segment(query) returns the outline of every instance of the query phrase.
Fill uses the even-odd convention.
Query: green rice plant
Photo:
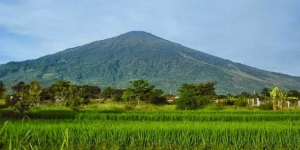
[[[8,123],[8,121],[6,121],[0,131],[0,137],[2,133]]]
[[[3,132],[5,128],[8,123],[8,121],[6,121],[0,131],[0,137],[2,136],[2,132]],[[5,147],[4,146],[4,144],[0,138],[0,149],[1,148]]]
[[[299,119],[300,115],[299,111],[268,112],[264,111],[241,111],[237,112],[231,111],[86,111],[75,113],[75,117],[62,119],[53,117],[50,115],[60,115],[60,114],[48,112],[39,112],[38,115],[48,115],[50,119],[33,118],[22,120],[11,119],[8,127],[5,123],[5,130],[1,128],[0,139],[10,149],[300,149],[300,123]],[[61,113],[70,113],[62,111]],[[1,124],[5,122],[0,120]]]
[[[69,144],[68,139],[69,139],[68,132],[68,128],[66,128],[63,136],[64,138],[62,144],[60,148],[62,150],[64,149],[65,146],[67,150],[68,148],[68,142]]]

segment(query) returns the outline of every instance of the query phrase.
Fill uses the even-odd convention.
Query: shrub
[[[232,99],[226,99],[224,103],[226,105],[234,105],[234,102],[236,102]]]
[[[205,107],[208,103],[209,105],[210,99],[211,101],[212,96],[192,96],[188,94],[183,94],[175,101],[177,105],[176,107],[177,109],[186,110],[194,110],[199,109]]]
[[[237,99],[234,103],[236,105],[242,107],[246,107],[248,103],[247,102],[247,101],[242,98]]]
[[[15,105],[14,107],[15,111],[22,113],[27,112],[29,111],[31,106],[32,106],[32,102],[30,100],[26,99],[20,99]]]
[[[273,106],[272,102],[269,102],[269,101],[265,103],[260,105],[259,108],[259,109],[264,110],[273,110]]]
[[[174,102],[177,104],[176,109],[185,110],[194,110],[198,108],[197,104],[197,100],[196,100],[195,96],[191,96],[188,94],[183,94]]]
[[[153,98],[150,102],[153,104],[167,104],[167,98],[162,96],[157,96]]]
[[[1,100],[0,98],[0,108],[6,108],[7,106],[5,100]]]
[[[71,110],[75,111],[79,111],[80,108],[83,103],[83,100],[81,98],[75,97],[77,98],[67,100],[66,102],[66,106],[70,108]]]
[[[112,97],[112,101],[116,102],[120,102],[124,100],[122,99],[121,95],[113,95]]]

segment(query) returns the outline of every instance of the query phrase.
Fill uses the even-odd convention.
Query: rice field
[[[72,150],[75,149],[158,149],[268,149],[272,150],[277,149],[300,149],[300,111],[207,111],[179,111],[175,110],[169,111],[124,111],[120,110],[112,111],[107,110],[103,111],[84,111],[75,113],[70,111],[52,111],[39,111],[29,114],[25,117],[21,115],[2,111],[0,122],[0,149],[42,149],[46,150],[51,149],[55,150],[60,149]]]

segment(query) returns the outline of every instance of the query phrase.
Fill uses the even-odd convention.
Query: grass
[[[2,139],[13,139],[12,144],[17,149],[22,147],[29,148],[28,144],[43,149],[57,149],[61,148],[78,149],[122,149],[126,148],[131,149],[146,149],[151,147],[155,149],[200,149],[204,148],[221,149],[289,149],[298,148],[300,139],[299,135],[300,121],[294,121],[288,123],[280,118],[276,121],[239,121],[231,119],[235,121],[186,121],[189,119],[175,119],[165,118],[159,121],[150,121],[158,119],[152,119],[142,121],[138,121],[132,112],[126,118],[131,118],[126,121],[120,116],[128,114],[117,113],[120,117],[119,121],[108,117],[90,119],[86,120],[82,118],[78,118],[71,120],[27,120],[22,122],[18,121],[9,122],[5,130],[2,135]],[[231,116],[227,112],[226,116]],[[10,141],[4,141],[5,144]],[[153,116],[155,114],[148,114]]]
[[[78,112],[73,112],[66,108],[53,106],[34,108],[31,113],[23,114],[15,114],[8,110],[0,110],[0,149],[89,149],[273,149],[300,149],[300,110],[273,111],[263,111],[253,107],[253,111],[246,108],[240,108],[224,107],[220,109],[216,106],[212,105],[202,110],[184,111],[175,110],[173,105],[160,106],[150,105],[143,105],[128,109],[126,104],[110,102],[102,104],[96,103]]]

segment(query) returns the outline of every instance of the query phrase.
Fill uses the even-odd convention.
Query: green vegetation
[[[200,84],[182,84],[180,88],[178,90],[180,93],[179,97],[176,101],[177,107],[178,109],[189,110],[197,109],[201,108],[210,103],[210,101],[216,97],[215,89],[214,87],[216,83],[208,82],[210,83]]]
[[[294,77],[282,74],[274,73],[261,70],[220,58],[198,51],[190,49],[181,45],[160,38],[148,33],[142,32],[131,32],[112,38],[91,43],[73,48],[68,49],[55,54],[42,57],[37,59],[20,62],[11,62],[6,64],[0,65],[0,79],[7,84],[16,84],[22,81],[27,83],[31,81],[37,80],[46,85],[50,85],[59,80],[65,80],[69,81],[73,84],[91,85],[98,86],[104,89],[111,85],[114,88],[127,88],[130,84],[128,81],[140,79],[146,79],[158,88],[166,92],[173,91],[173,94],[177,94],[176,91],[182,83],[203,83],[213,81],[217,81],[216,92],[219,94],[229,94],[227,93],[237,94],[244,91],[253,93],[252,90],[261,91],[260,87],[274,87],[280,85],[284,90],[296,89],[300,89],[300,77]]]
[[[57,106],[61,105],[69,107],[72,111],[78,111],[85,106],[90,104],[92,99],[96,99],[103,103],[108,100],[116,102],[128,104],[128,108],[132,108],[143,105],[148,104],[164,105],[174,103],[177,109],[186,110],[191,110],[202,109],[211,104],[217,104],[218,107],[227,106],[249,107],[258,106],[262,109],[269,110],[270,102],[274,111],[279,108],[282,110],[288,108],[288,110],[293,103],[295,105],[296,100],[300,99],[300,92],[293,90],[287,92],[276,87],[272,90],[264,88],[261,95],[256,93],[252,95],[246,92],[242,92],[236,95],[217,95],[215,91],[216,82],[210,82],[198,84],[182,84],[178,90],[179,92],[179,98],[175,99],[176,96],[171,94],[163,95],[163,91],[160,89],[155,89],[154,85],[149,84],[147,80],[141,79],[138,80],[130,81],[131,86],[125,89],[116,89],[109,87],[104,89],[102,93],[99,87],[87,85],[80,85],[72,84],[68,81],[62,80],[57,81],[48,87],[42,87],[38,81],[33,81],[28,84],[21,82],[11,86],[12,93],[8,93],[6,88],[1,81],[1,99],[0,108],[11,107],[16,111],[21,113],[28,112],[31,107],[40,107],[40,104],[53,105]],[[278,108],[276,105],[278,102]]]
[[[39,82],[33,81],[28,84],[21,82],[11,86],[12,94],[1,81],[1,99],[5,99],[4,104],[0,104],[3,109],[0,110],[0,149],[131,149],[300,149],[300,120],[300,110],[296,102],[300,97],[300,92],[294,90],[286,92],[276,86],[272,91],[264,87],[262,94],[242,92],[236,95],[217,95],[215,91],[216,82],[211,82],[196,84],[189,84],[183,83],[178,90],[180,94],[176,100],[172,94],[164,95],[161,89],[157,89],[145,79],[129,81],[130,85],[125,89],[106,88],[101,94],[101,88],[94,86],[72,84],[68,81],[60,80],[47,87],[41,86]],[[275,108],[282,111],[264,111],[271,110],[277,101],[281,104]],[[254,106],[254,99],[260,99]]]
[[[227,110],[217,111],[177,111],[173,110],[155,111],[128,111],[127,110],[97,110],[83,111],[76,113],[68,111],[46,111],[40,110],[32,112],[30,117],[21,118],[17,120],[5,111],[0,112],[1,117],[0,148],[5,149],[109,149],[299,149],[300,141],[299,133],[300,129],[300,111],[232,111]]]
[[[89,104],[90,99],[100,96],[101,89],[98,87],[86,85],[73,85],[68,81],[59,80],[48,87],[42,87],[38,81],[33,81],[28,84],[23,82],[19,82],[18,84],[11,87],[13,93],[8,94],[6,90],[2,90],[2,97],[0,100],[4,100],[4,102],[0,103],[0,107],[13,107],[15,111],[22,113],[29,111],[31,107],[35,106],[36,107],[40,107],[40,103],[49,103],[57,105],[64,105],[70,108],[75,111],[77,111],[84,105]]]

